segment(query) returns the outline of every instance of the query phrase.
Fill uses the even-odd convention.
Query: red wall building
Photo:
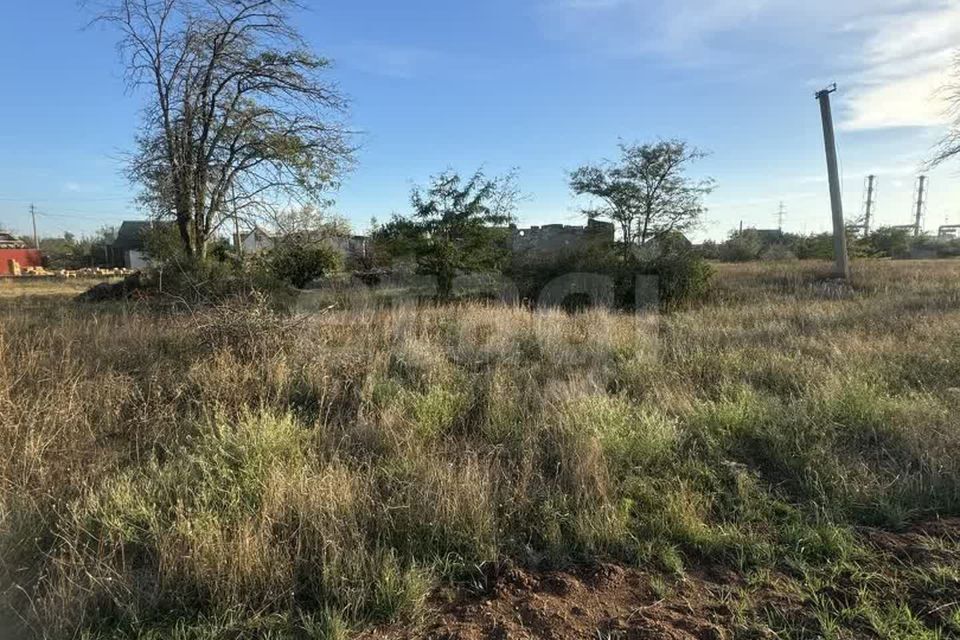
[[[32,267],[42,266],[42,257],[40,251],[36,249],[12,248],[0,248],[0,275],[11,275],[10,261],[14,260],[19,264],[21,269]]]

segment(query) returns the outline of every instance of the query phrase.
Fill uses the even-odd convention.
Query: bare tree
[[[208,240],[225,220],[235,215],[251,221],[293,203],[320,202],[350,161],[351,150],[342,120],[346,104],[335,88],[320,77],[330,62],[311,53],[289,21],[290,0],[110,0],[97,19],[116,26],[122,35],[120,45],[130,86],[145,90],[149,96],[128,177],[143,187],[142,199],[158,216],[173,217],[187,255],[204,258]]]
[[[279,236],[301,235],[316,238],[340,238],[350,236],[352,230],[348,221],[343,217],[310,204],[280,211],[272,218],[273,227]]]
[[[950,128],[938,145],[932,158],[925,163],[928,170],[960,155],[960,51],[954,57],[951,81],[940,89],[940,93],[947,103],[947,113],[952,120]]]
[[[644,244],[651,239],[672,231],[683,231],[694,225],[706,210],[701,199],[713,189],[712,179],[694,180],[685,175],[688,166],[707,154],[680,140],[666,140],[651,144],[620,144],[621,157],[617,163],[607,161],[601,164],[583,166],[570,174],[570,186],[575,194],[593,196],[600,205],[583,210],[589,218],[607,218],[619,226],[625,250],[633,244]]]

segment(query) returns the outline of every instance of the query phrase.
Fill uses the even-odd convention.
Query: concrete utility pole
[[[777,213],[778,223],[778,229],[781,234],[783,233],[783,225],[786,213],[785,204],[781,201],[779,204],[778,215]]]
[[[917,196],[915,216],[914,232],[914,236],[917,237],[921,234],[922,216],[925,203],[925,189],[927,180],[927,176],[921,175],[918,180]]]
[[[830,94],[836,91],[837,87],[834,83],[829,87],[816,93],[815,97],[819,101],[821,113],[829,182],[834,232],[834,246],[835,264],[834,275],[839,278],[849,279],[850,275],[849,263],[847,251],[846,232],[844,221],[838,167],[835,138],[830,101]]]
[[[37,230],[36,221],[36,212],[35,207],[32,202],[30,205],[30,211],[32,220],[33,234],[34,245],[36,249],[40,248]]]
[[[242,257],[243,255],[243,251],[242,240],[239,227],[239,222],[235,213],[233,217],[234,225],[234,237],[235,247],[238,255]]]
[[[239,221],[237,209],[237,203],[235,191],[235,187],[232,183],[230,186],[231,202],[234,226],[234,238],[236,254],[242,258],[244,254],[242,242],[242,238],[240,232]]]
[[[867,190],[864,221],[864,235],[869,235],[874,203],[874,198],[876,175],[869,175],[867,178]]]

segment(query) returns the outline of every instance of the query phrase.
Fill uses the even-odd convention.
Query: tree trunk
[[[437,275],[437,298],[444,301],[451,299],[452,295],[454,272],[444,269],[443,268]]]
[[[621,223],[621,229],[623,237],[623,255],[625,259],[629,257],[630,246],[632,242],[631,223],[625,221]]]
[[[188,256],[192,255],[192,244],[189,227],[190,223],[188,218],[178,213],[176,221],[177,226],[181,241],[185,251]]]
[[[191,238],[192,242],[191,251],[191,256],[195,259],[202,262],[206,257],[207,236],[202,227],[202,222],[198,218],[195,212],[192,222],[192,231]]]
[[[200,262],[205,261],[207,256],[207,246],[206,237],[201,238],[199,236],[196,240],[196,245],[194,249],[194,257]]]

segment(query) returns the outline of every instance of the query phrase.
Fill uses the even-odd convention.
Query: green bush
[[[297,288],[303,288],[311,281],[335,271],[339,269],[342,261],[338,253],[330,246],[320,241],[312,242],[300,242],[293,241],[281,243],[269,251],[264,258],[267,270],[276,278]]]
[[[146,255],[149,256],[151,262],[156,265],[163,265],[169,263],[182,262],[187,258],[177,226],[171,222],[166,221],[153,223],[143,232],[142,238]]]
[[[760,257],[761,260],[770,261],[777,261],[794,260],[798,258],[788,245],[782,244],[774,244],[767,247],[761,252]]]
[[[697,249],[698,254],[706,260],[720,260],[720,244],[713,240],[708,239],[701,243]]]
[[[823,233],[807,235],[794,234],[768,230],[747,229],[732,232],[728,240],[719,245],[717,253],[720,260],[727,262],[743,262],[761,260],[832,260],[834,255],[834,238],[832,233]],[[865,257],[873,255],[890,255],[885,252],[870,250],[868,241],[856,238],[853,232],[848,231],[847,238],[848,252],[851,257]]]
[[[864,239],[864,243],[872,254],[879,257],[889,257],[900,258],[909,256],[911,245],[911,238],[908,231],[889,227],[881,227],[870,234]]]
[[[623,308],[633,308],[637,302],[635,298],[638,277],[653,276],[657,278],[657,292],[660,305],[669,307],[703,298],[708,292],[713,271],[706,261],[682,236],[674,239],[668,236],[623,255],[616,247],[593,247],[530,257],[522,255],[515,256],[505,271],[505,276],[516,284],[521,299],[537,300],[546,285],[558,278],[570,274],[599,274],[613,279],[613,305]],[[563,307],[578,308],[583,306],[582,294],[574,293],[564,303]]]
[[[706,296],[709,291],[714,269],[701,257],[690,250],[670,250],[661,253],[646,269],[658,278],[658,292],[661,305],[674,306],[702,299]]]
[[[752,229],[733,233],[729,239],[720,245],[719,250],[719,258],[726,262],[744,262],[758,259],[764,247],[759,235]]]
[[[254,297],[276,310],[286,307],[292,300],[292,292],[288,284],[276,278],[273,273],[256,263],[243,263],[233,254],[212,253],[204,260],[186,257],[177,258],[155,264],[142,272],[132,286],[142,298],[192,307],[197,306],[219,305],[237,300],[250,302]]]
[[[931,236],[923,236],[917,237],[907,236],[904,243],[897,241],[891,249],[885,254],[895,258],[953,258],[960,257],[960,240],[951,240],[941,239]]]
[[[798,237],[792,246],[794,252],[799,259],[821,259],[826,260],[833,259],[834,255],[834,241],[833,234],[829,233],[824,233],[807,236]]]
[[[581,273],[601,274],[612,276],[617,284],[616,299],[621,305],[625,300],[632,283],[626,279],[623,258],[614,252],[613,248],[591,247],[584,249],[570,249],[553,252],[526,254],[513,254],[503,274],[516,285],[521,299],[536,301],[546,286],[555,280],[568,274]]]

